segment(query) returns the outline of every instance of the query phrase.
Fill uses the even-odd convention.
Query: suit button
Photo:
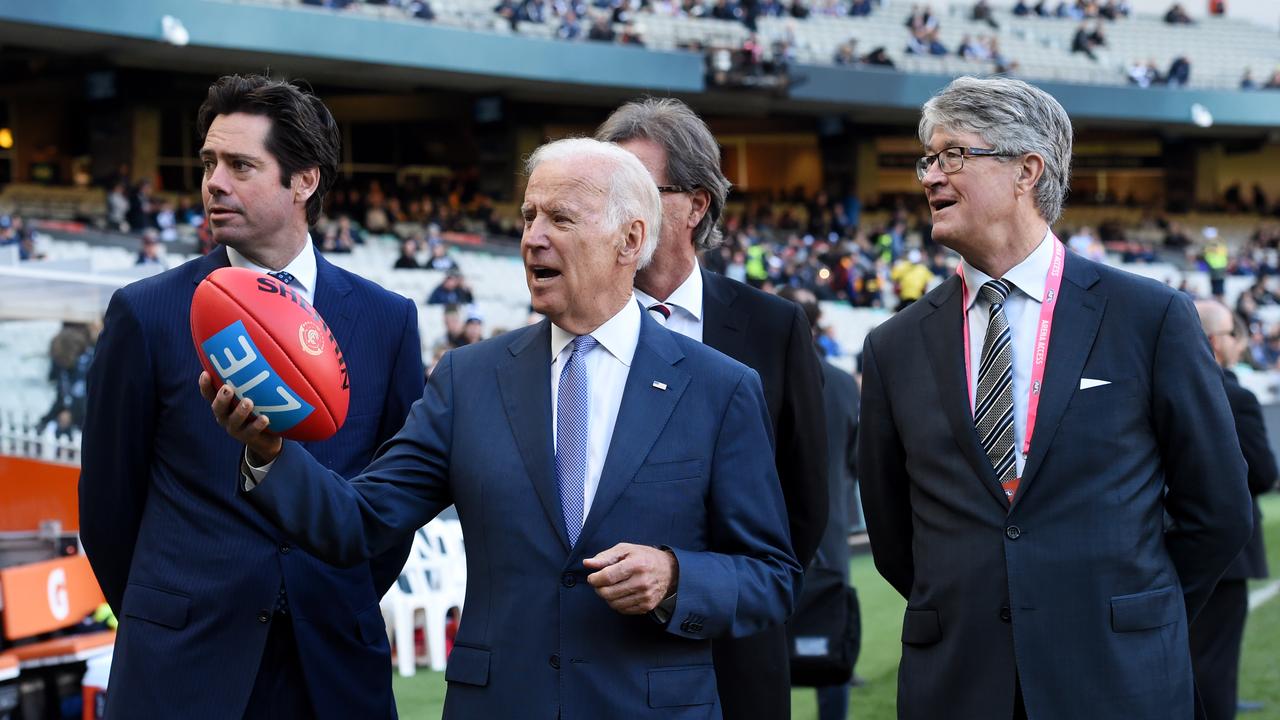
[[[572,573],[566,573],[562,575],[562,585],[567,588],[572,588],[577,584],[577,580],[576,576]]]
[[[287,544],[282,544],[279,548],[279,552],[282,554],[288,554],[291,550],[291,546]]]
[[[549,663],[552,668],[559,670],[561,665],[560,663],[560,659],[558,654],[552,654],[549,659]]]
[[[1015,540],[1019,538],[1021,534],[1021,530],[1016,526],[1010,526],[1006,528],[1005,534],[1010,540]]]
[[[267,610],[263,609],[257,614],[257,621],[264,624],[270,622],[271,613]]]
[[[1003,622],[1007,623],[1011,622],[1011,609],[1007,606],[1003,606],[1000,610],[1000,618]]]

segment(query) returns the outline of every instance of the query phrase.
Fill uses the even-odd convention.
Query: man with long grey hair
[[[1188,647],[1188,624],[1208,598],[1218,577],[1249,538],[1252,521],[1245,469],[1223,385],[1189,299],[1163,285],[1069,254],[1049,227],[1059,218],[1068,183],[1073,130],[1064,108],[1048,94],[1019,80],[959,78],[925,104],[919,127],[924,153],[915,167],[932,212],[933,239],[962,255],[961,272],[873,331],[865,341],[859,465],[862,495],[875,561],[880,572],[908,601],[903,623],[898,705],[899,717],[1064,720],[1119,718],[1191,718],[1198,711]]]
[[[826,448],[822,376],[806,319],[799,306],[698,267],[698,253],[722,244],[719,222],[730,185],[720,170],[720,148],[705,123],[686,104],[671,98],[651,98],[624,104],[598,128],[596,138],[617,143],[637,156],[649,171],[662,195],[663,213],[661,237],[652,262],[636,274],[636,294],[652,316],[669,329],[701,342],[755,369],[762,379],[776,445],[775,462],[786,504],[793,546],[802,565],[808,566],[820,541],[827,521]],[[776,626],[749,638],[717,640],[714,644],[717,681],[726,719],[785,718],[790,714],[789,654],[784,629]]]

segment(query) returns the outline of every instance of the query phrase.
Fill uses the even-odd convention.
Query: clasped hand
[[[678,585],[678,564],[673,553],[655,547],[625,543],[620,543],[591,557],[583,560],[585,569],[597,571],[587,576],[587,581],[612,609],[625,615],[644,615],[657,607]]]

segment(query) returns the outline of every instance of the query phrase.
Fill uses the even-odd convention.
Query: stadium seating
[[[758,36],[767,42],[789,40],[797,63],[830,65],[840,44],[857,39],[859,55],[883,45],[900,71],[949,75],[990,73],[993,65],[964,59],[956,55],[964,35],[996,35],[1003,54],[1019,64],[1015,74],[1031,79],[1102,85],[1125,85],[1128,81],[1125,69],[1130,62],[1152,60],[1163,74],[1176,56],[1185,55],[1191,62],[1190,88],[1236,89],[1246,67],[1256,80],[1268,78],[1278,61],[1274,32],[1246,21],[1217,17],[1192,25],[1168,25],[1159,15],[1143,15],[1102,22],[1108,43],[1095,51],[1098,61],[1071,51],[1072,39],[1080,23],[1069,19],[1013,16],[1010,3],[995,6],[992,14],[1000,29],[970,19],[972,1],[934,4],[940,23],[939,39],[951,52],[943,57],[912,55],[905,51],[909,35],[904,23],[916,3],[906,0],[886,0],[869,16],[826,15],[816,12],[802,20],[785,17],[758,18]],[[650,50],[669,51],[695,44],[702,47],[739,47],[751,33],[741,22],[708,18],[674,17],[642,12],[636,14],[635,27]],[[436,24],[487,32],[511,33],[510,25],[492,12],[497,0],[435,0]],[[421,23],[398,7],[353,3],[346,12],[373,19]],[[558,23],[553,18],[545,23],[517,22],[516,33],[531,37],[555,39]],[[252,0],[281,6],[301,0]]]

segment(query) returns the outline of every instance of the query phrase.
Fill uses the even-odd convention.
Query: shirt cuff
[[[248,448],[246,448],[244,453],[242,465],[242,471],[244,490],[247,492],[256,488],[266,477],[275,461],[273,460],[262,466],[254,466],[249,459]]]

